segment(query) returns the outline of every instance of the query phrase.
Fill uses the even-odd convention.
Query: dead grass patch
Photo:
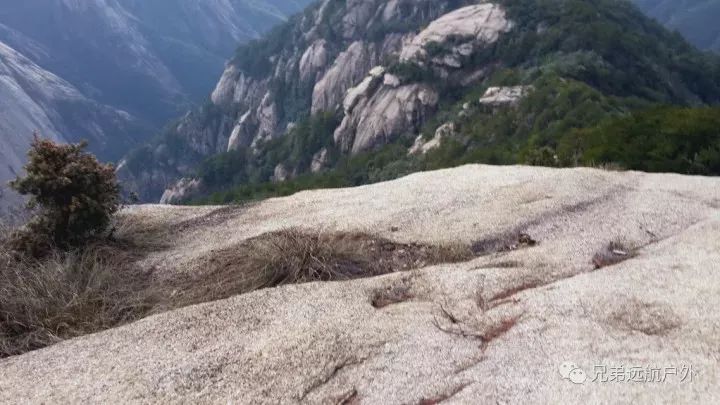
[[[659,302],[645,302],[636,298],[630,299],[620,299],[612,305],[616,306],[608,315],[606,322],[612,326],[621,330],[625,330],[639,332],[649,336],[664,335],[677,328],[682,325],[682,321],[680,317],[667,303]]]
[[[66,339],[106,329],[140,318],[150,311],[154,303],[148,289],[149,276],[132,265],[135,259],[116,247],[98,244],[87,248],[83,251],[65,253],[54,252],[41,260],[23,258],[2,248],[0,252],[0,358],[14,355],[41,348]]]
[[[524,248],[533,247],[539,243],[529,235],[524,233],[518,233],[516,234],[504,235],[492,238],[480,240],[472,244],[471,249],[474,254],[478,256],[482,256],[497,253],[508,252]]]
[[[491,303],[495,301],[501,301],[514,296],[527,290],[538,288],[544,284],[542,280],[527,280],[513,287],[506,290],[501,291],[495,295],[490,298]]]
[[[504,319],[495,324],[491,325],[485,330],[482,332],[481,336],[484,342],[487,344],[500,337],[504,335],[517,325],[520,318],[518,315],[517,317],[513,317]]]
[[[108,239],[115,245],[127,251],[131,251],[137,254],[142,254],[151,251],[161,250],[169,247],[171,238],[170,230],[161,223],[152,223],[142,216],[124,213],[119,213],[113,219]]]
[[[199,302],[222,299],[260,289],[290,284],[318,281],[338,281],[369,277],[418,268],[434,264],[466,261],[474,257],[470,248],[462,246],[440,246],[396,243],[382,238],[362,233],[312,233],[297,229],[290,229],[261,235],[233,247],[214,252],[202,260],[198,267],[199,271],[184,277],[173,286],[175,305],[190,305]]]
[[[361,233],[314,233],[293,229],[264,234],[233,247],[214,252],[199,263],[198,271],[159,283],[150,271],[144,271],[137,264],[147,252],[167,247],[168,233],[160,226],[149,225],[140,218],[129,215],[116,218],[109,236],[77,251],[69,252],[54,251],[41,259],[22,258],[11,252],[0,239],[0,357],[15,355],[47,346],[63,340],[115,327],[151,314],[195,304],[222,299],[264,288],[296,283],[357,279],[412,269],[434,264],[466,261],[476,257],[469,246],[457,245],[440,246],[396,243],[386,239]],[[411,298],[409,289],[398,288],[378,295],[373,304],[379,308]]]

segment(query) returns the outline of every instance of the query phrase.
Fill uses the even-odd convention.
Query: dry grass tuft
[[[231,248],[214,252],[203,260],[199,268],[204,270],[190,276],[174,287],[177,298],[185,305],[210,300],[216,300],[264,288],[296,283],[345,280],[375,276],[422,267],[433,264],[465,261],[474,257],[470,248],[462,246],[435,246],[415,244],[400,244],[381,238],[361,233],[309,233],[295,228],[262,235]]]
[[[112,221],[109,239],[115,244],[126,250],[131,250],[136,253],[161,250],[169,247],[170,233],[169,229],[161,223],[151,223],[144,217],[121,212],[115,215]]]
[[[403,283],[404,284],[395,285],[384,290],[376,292],[371,302],[372,306],[378,309],[381,309],[393,305],[408,301],[414,298],[414,296],[411,291],[410,285]]]
[[[153,307],[153,299],[148,292],[149,276],[132,265],[135,258],[114,246],[99,244],[87,247],[82,252],[78,251],[65,253],[56,251],[40,260],[24,258],[7,249],[4,241],[0,241],[0,358],[15,355],[47,346],[66,339],[102,330],[137,319],[145,315]]]
[[[143,271],[137,264],[146,252],[166,247],[167,233],[161,226],[148,225],[140,219],[130,215],[116,217],[110,236],[80,250],[68,252],[55,250],[41,259],[28,259],[14,253],[0,239],[0,357],[7,357],[47,346],[66,339],[111,328],[159,312],[230,297],[259,289],[294,283],[341,280],[369,277],[441,263],[465,261],[475,257],[469,246],[438,246],[396,243],[382,238],[360,233],[311,233],[293,229],[265,234],[228,249],[214,252],[200,263],[198,271],[159,283],[149,271]],[[392,292],[375,303],[380,307],[411,298],[408,291],[400,290]]]

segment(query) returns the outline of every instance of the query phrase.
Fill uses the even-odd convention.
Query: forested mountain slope
[[[185,181],[170,194],[183,196],[188,185],[211,192],[234,186],[260,185],[296,179],[312,172],[329,174],[323,185],[349,185],[391,178],[407,172],[469,162],[504,163],[576,164],[584,159],[583,143],[573,138],[575,129],[594,126],[604,120],[658,104],[701,106],[720,102],[720,65],[717,58],[699,52],[680,37],[649,19],[628,2],[609,0],[500,0],[489,3],[457,0],[387,1],[325,1],[311,7],[262,39],[240,47],[213,92],[210,103],[191,112],[167,129],[163,137],[129,156],[121,174],[145,199],[156,200],[165,188],[182,177],[194,177],[202,181]],[[692,146],[696,149],[714,148],[711,141]]]
[[[255,1],[243,0],[164,0],[160,1],[116,0],[81,1],[71,0],[26,0],[0,3],[0,38],[39,65],[70,82],[89,97],[125,110],[146,120],[159,124],[182,111],[188,101],[204,98],[237,45],[257,37],[307,4],[309,0],[286,1],[272,0]]]
[[[206,97],[237,45],[257,37],[303,7],[309,0],[286,1],[276,0],[173,0],[151,1],[129,0],[25,0],[0,2],[0,152],[3,164],[0,170],[0,200],[7,200],[10,195],[4,184],[21,168],[29,140],[35,130],[42,136],[63,141],[89,140],[92,151],[104,160],[116,160],[138,144],[156,134],[164,123]]]

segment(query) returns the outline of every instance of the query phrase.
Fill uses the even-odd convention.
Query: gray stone
[[[439,265],[362,280],[283,286],[164,313],[115,329],[75,339],[20,356],[0,360],[0,403],[335,403],[400,404],[445,401],[449,403],[565,403],[569,398],[580,403],[716,403],[720,398],[720,370],[715,359],[718,343],[720,286],[720,179],[692,176],[528,167],[469,166],[414,175],[396,181],[349,189],[311,191],[237,208],[209,207],[138,206],[122,213],[168,227],[189,223],[198,224],[184,232],[170,234],[169,248],[151,252],[142,265],[156,268],[155,277],[181,277],[204,266],[212,253],[265,233],[297,226],[313,231],[368,231],[401,243],[479,243],[530,236],[538,244],[480,256],[465,263]],[[666,382],[595,382],[596,366],[621,367],[629,374],[632,367],[678,368],[690,365],[695,374],[681,383],[681,375],[668,374]],[[595,271],[591,257],[618,239],[634,251],[632,258]],[[585,371],[588,380],[576,385],[559,374],[567,362]],[[372,302],[403,290],[391,304],[377,309]]]
[[[511,86],[509,87],[491,87],[487,89],[482,98],[479,99],[479,103],[483,105],[498,106],[509,106],[517,105],[533,88],[526,86]]]
[[[187,178],[183,178],[170,188],[166,189],[161,198],[160,203],[170,205],[179,203],[197,193],[202,187],[201,181],[197,179]]]

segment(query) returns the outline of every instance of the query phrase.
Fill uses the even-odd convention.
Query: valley
[[[308,1],[266,1],[226,0],[207,2],[195,0],[178,1],[176,7],[167,7],[167,2],[152,2],[128,0],[106,0],[87,2],[60,0],[30,0],[19,2],[12,1],[0,3],[0,100],[2,104],[0,130],[0,152],[3,162],[0,172],[0,207],[14,206],[17,200],[4,184],[20,172],[33,133],[37,132],[42,136],[66,142],[88,141],[92,151],[104,160],[117,161],[130,150],[151,138],[166,122],[206,98],[226,61],[238,44],[257,37],[304,6]]]
[[[720,59],[717,0],[25,0],[0,3],[0,404],[92,403],[398,404],[716,403],[720,402],[719,378],[720,316],[712,308],[720,302]]]
[[[577,129],[591,128],[634,111],[669,105],[694,108],[716,104],[720,98],[720,57],[699,51],[642,14],[628,3],[611,1],[562,1],[564,8],[553,6],[557,1],[539,2],[512,0],[474,5],[470,2],[427,0],[404,6],[380,1],[340,4],[333,1],[318,3],[261,39],[240,47],[219,81],[208,102],[168,126],[159,138],[130,154],[122,164],[121,177],[144,201],[221,203],[287,193],[307,187],[350,186],[391,179],[410,173],[468,163],[570,165],[611,163],[616,157],[603,152],[600,159],[578,140]],[[666,160],[692,159],[697,154],[708,157],[684,173],[716,174],[717,139],[699,136],[700,142],[688,150],[676,144]],[[654,170],[635,158],[623,167],[644,170]],[[488,92],[492,90],[511,95],[493,98]]]

